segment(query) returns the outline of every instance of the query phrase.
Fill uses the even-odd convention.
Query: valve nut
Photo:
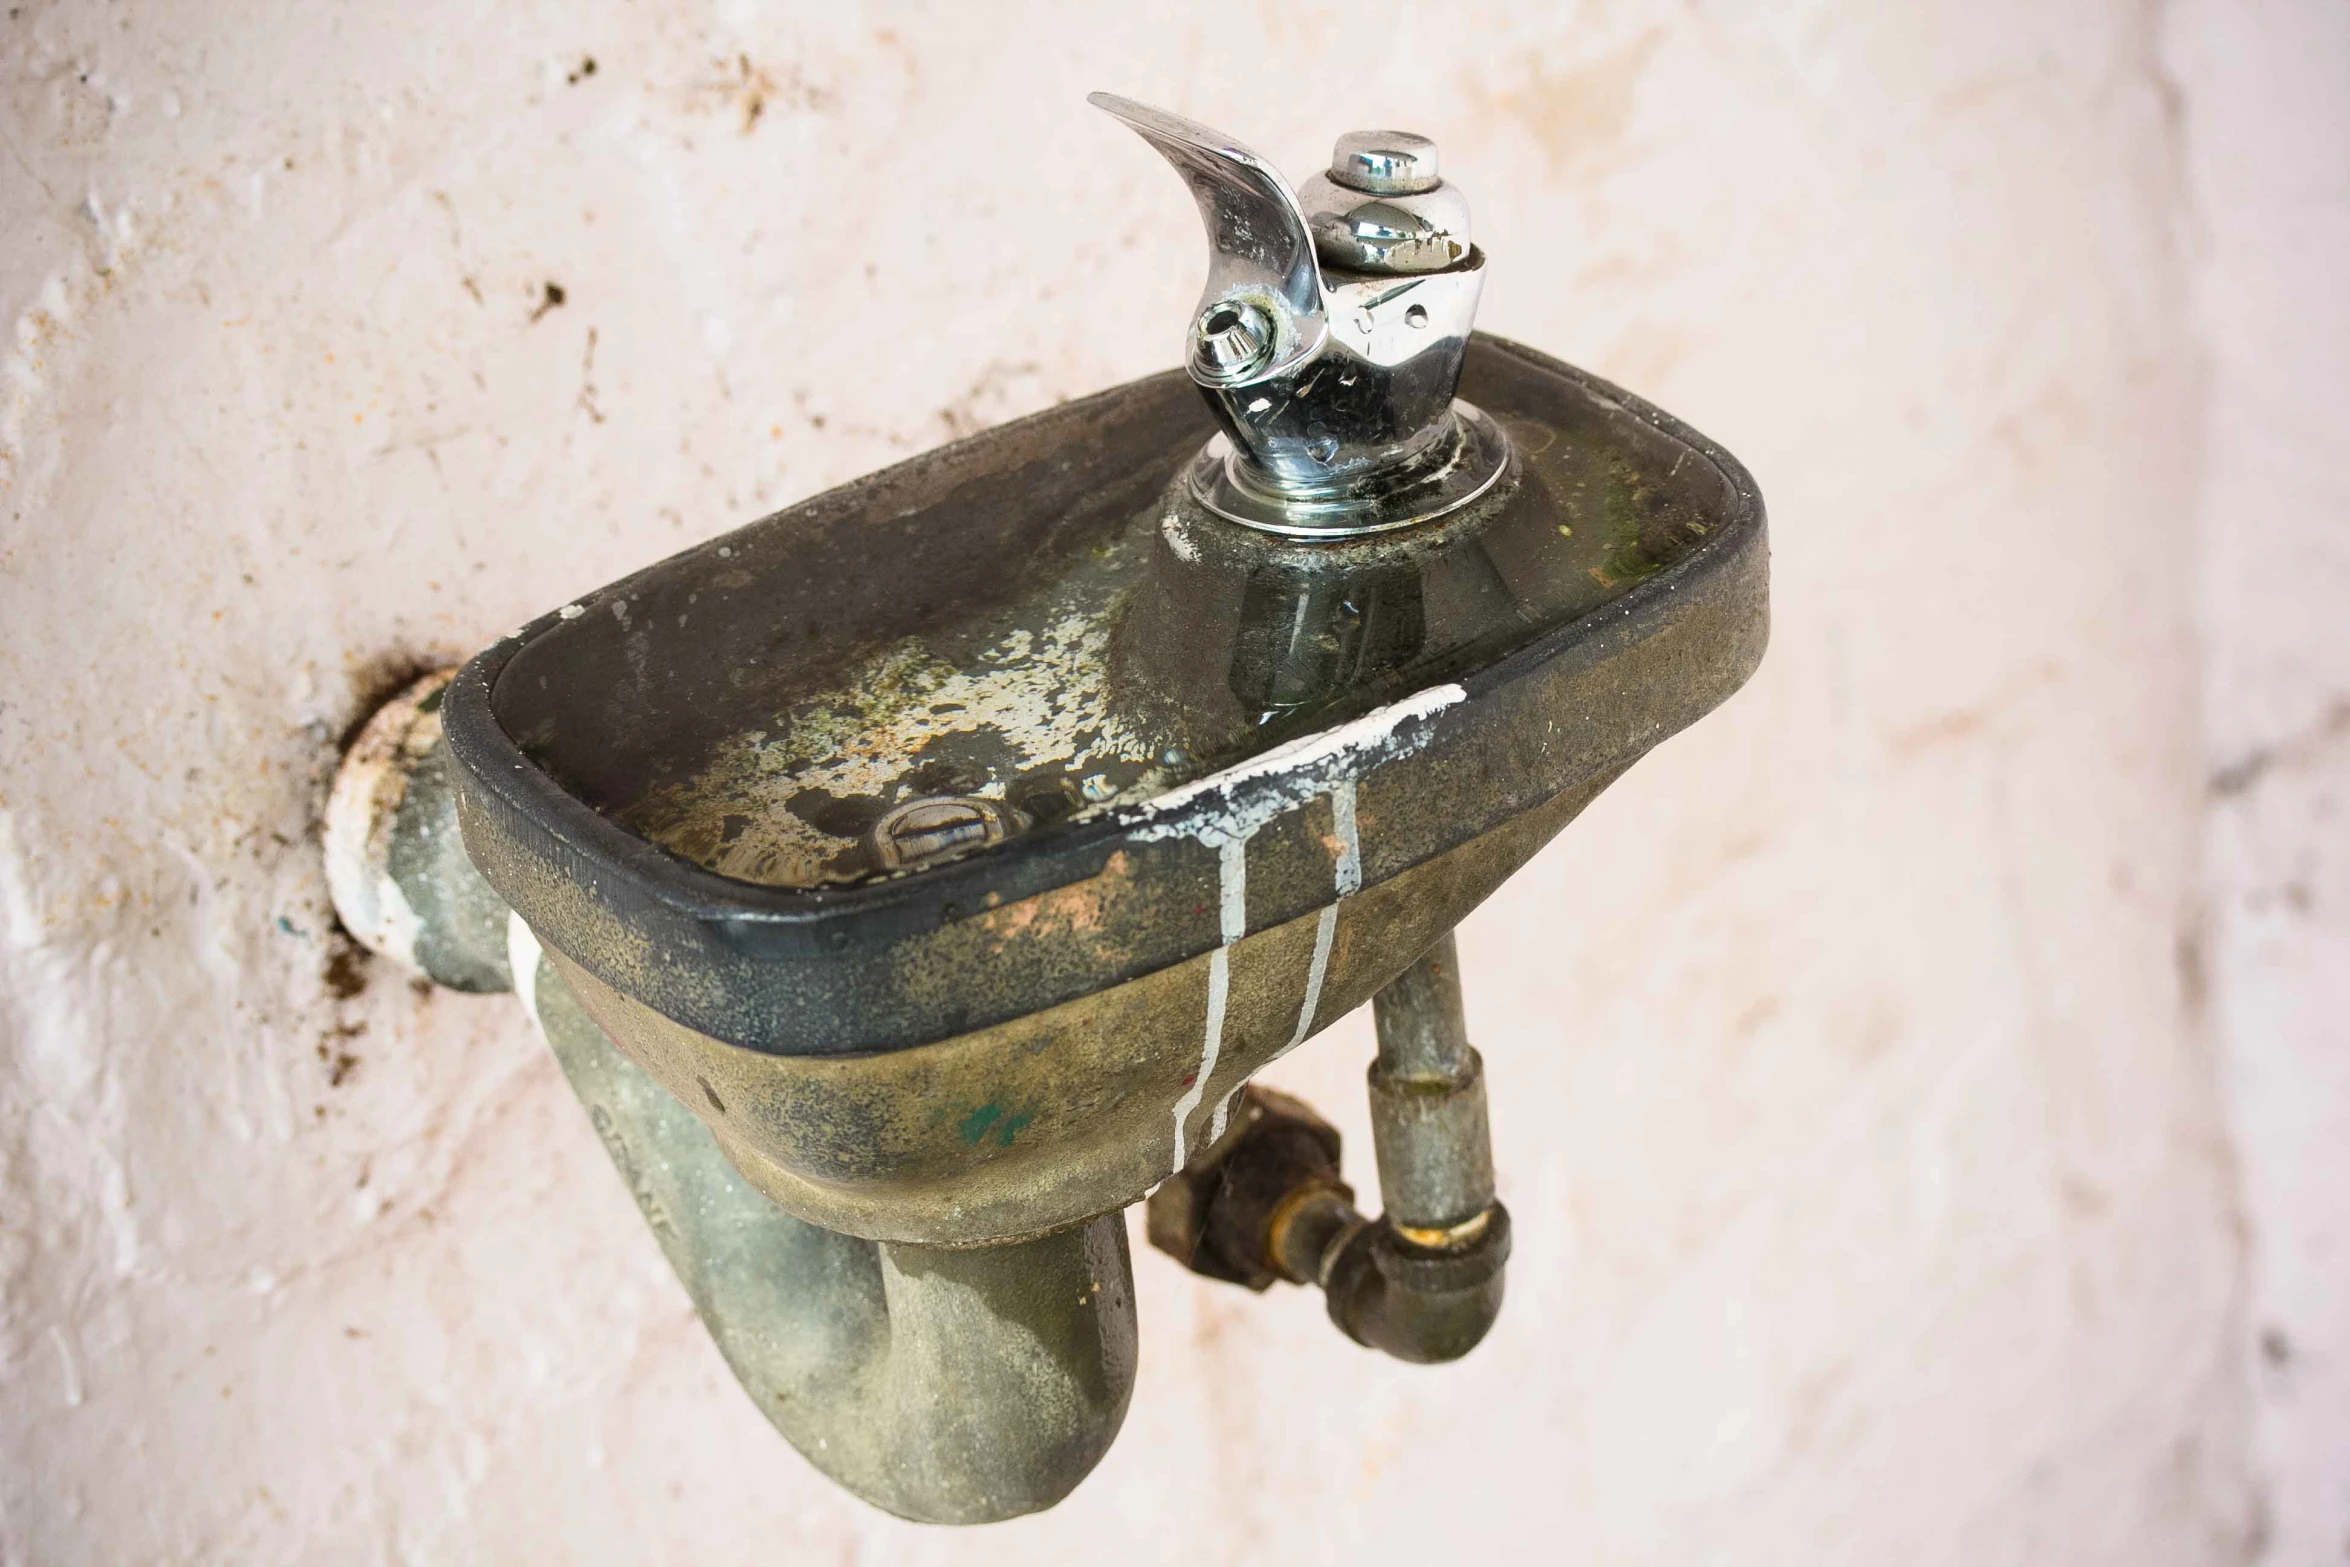
[[[1353,1193],[1339,1178],[1341,1134],[1300,1100],[1253,1084],[1244,1089],[1224,1134],[1153,1191],[1146,1206],[1146,1227],[1150,1243],[1196,1273],[1261,1291],[1283,1277],[1302,1283],[1274,1254],[1277,1223],[1293,1216],[1300,1197],[1326,1191],[1351,1204]]]

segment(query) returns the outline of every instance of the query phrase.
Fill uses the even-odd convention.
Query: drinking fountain
[[[1487,261],[1427,139],[1384,130],[1342,136],[1329,169],[1297,189],[1231,137],[1136,102],[1094,95],[1185,180],[1209,235],[1208,283],[1186,326],[1182,366],[932,451],[699,545],[546,614],[378,710],[341,763],[327,813],[329,885],[354,938],[454,989],[517,991],[726,1360],[767,1418],[818,1468],[872,1504],[918,1521],[979,1523],[1051,1506],[1092,1469],[1124,1418],[1139,1343],[1122,1210],[1144,1199],[1151,1243],[1200,1274],[1261,1290],[1281,1280],[1321,1289],[1342,1332],[1406,1362],[1456,1359],[1480,1342],[1500,1308],[1512,1220],[1495,1192],[1483,1063],[1464,1032],[1452,928],[1646,751],[1723,701],[1757,667],[1768,633],[1763,503],[1736,460],[1670,416],[1580,370],[1471,328]],[[1358,1211],[1336,1133],[1304,1103],[1250,1084],[1262,1068],[1367,1001],[1378,1023],[1369,1087],[1382,1214]]]

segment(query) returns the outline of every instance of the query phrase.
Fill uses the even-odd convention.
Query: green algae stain
[[[1651,516],[1660,498],[1632,475],[1619,473],[1610,477],[1603,499],[1607,553],[1597,574],[1604,585],[1613,588],[1630,586],[1657,572],[1662,563],[1651,548]]]
[[[1019,1133],[1034,1120],[1033,1110],[1023,1110],[1007,1114],[999,1105],[991,1101],[970,1112],[957,1125],[957,1133],[966,1144],[976,1146],[992,1135],[1000,1147],[1011,1147]]]

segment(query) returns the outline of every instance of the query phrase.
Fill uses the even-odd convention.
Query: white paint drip
[[[1354,895],[1362,886],[1362,860],[1356,809],[1356,782],[1351,778],[1340,781],[1331,791],[1334,829],[1340,840],[1340,850],[1334,874],[1336,894],[1341,898]]]
[[[1466,699],[1461,685],[1448,684],[1427,689],[1335,728],[1303,737],[1163,794],[1132,809],[1130,835],[1141,842],[1185,836],[1219,849],[1220,944],[1210,955],[1208,1006],[1202,1058],[1186,1091],[1174,1107],[1174,1170],[1180,1171],[1189,1159],[1188,1118],[1197,1110],[1220,1054],[1230,983],[1230,949],[1245,935],[1246,846],[1257,831],[1276,817],[1327,793],[1341,845],[1333,877],[1341,900],[1361,888],[1361,860],[1356,818],[1355,776],[1369,767],[1415,751],[1428,739],[1426,730],[1406,737],[1402,728]],[[1298,1031],[1281,1053],[1295,1047],[1311,1028],[1335,935],[1336,901],[1321,913]],[[1211,1141],[1224,1131],[1233,1095],[1224,1097],[1211,1117]],[[1153,822],[1204,801],[1214,803],[1184,821]]]
[[[1131,836],[1140,841],[1187,836],[1212,845],[1245,840],[1271,819],[1335,788],[1338,783],[1376,764],[1416,751],[1429,738],[1426,730],[1407,738],[1400,731],[1408,722],[1429,717],[1465,699],[1465,690],[1456,683],[1427,689],[1340,726],[1301,738],[1174,789],[1132,808]],[[1201,800],[1220,801],[1197,820],[1156,822],[1151,819],[1175,816]]]
[[[1176,1168],[1180,1169],[1187,1159],[1187,1119],[1202,1098],[1207,1082],[1218,1062],[1230,983],[1230,945],[1218,946],[1211,956],[1208,989],[1208,1007],[1202,1057],[1196,1067],[1193,1082],[1176,1106]],[[1210,1131],[1212,1142],[1222,1129],[1212,1117]]]
[[[518,913],[510,913],[507,934],[507,949],[516,994],[535,1025],[540,1026],[536,991],[542,950],[534,934]]]
[[[1220,1055],[1230,982],[1230,950],[1246,933],[1246,837],[1224,841],[1219,853],[1219,945],[1210,955],[1207,1008],[1202,1057],[1185,1092],[1174,1107],[1174,1169],[1180,1171],[1188,1159],[1187,1121],[1200,1103]],[[1211,1128],[1211,1140],[1222,1132],[1226,1105],[1220,1103]]]
[[[1255,827],[1248,834],[1219,841],[1220,944],[1210,956],[1208,1002],[1203,1053],[1190,1085],[1174,1107],[1175,1170],[1180,1171],[1188,1160],[1187,1121],[1200,1102],[1221,1052],[1223,1027],[1229,998],[1231,948],[1244,937],[1246,924],[1246,847]],[[1344,777],[1329,788],[1334,830],[1339,846],[1334,868],[1335,900],[1319,913],[1314,949],[1296,1030],[1274,1059],[1296,1048],[1310,1034],[1318,1008],[1333,944],[1339,903],[1361,889],[1362,867],[1354,779]],[[1217,1102],[1211,1120],[1210,1143],[1222,1137],[1242,1085],[1238,1085]]]
[[[1245,1079],[1227,1092],[1217,1104],[1211,1123],[1211,1142],[1222,1137],[1232,1109],[1249,1080]]]
[[[1278,1059],[1301,1045],[1313,1028],[1332,950],[1340,902],[1361,889],[1362,877],[1360,845],[1356,814],[1356,786],[1351,778],[1335,784],[1330,794],[1334,829],[1340,845],[1334,871],[1336,899],[1319,912],[1314,950],[1309,966],[1306,987],[1295,1032],[1273,1059]]]

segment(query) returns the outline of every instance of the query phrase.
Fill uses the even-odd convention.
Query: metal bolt
[[[1195,328],[1195,359],[1202,372],[1217,380],[1239,379],[1258,367],[1270,354],[1274,332],[1272,321],[1262,308],[1247,300],[1221,300],[1203,310]]]
[[[1336,141],[1328,174],[1334,182],[1352,190],[1375,195],[1410,195],[1434,190],[1440,183],[1436,143],[1427,137],[1408,132],[1385,130],[1347,132]]]

